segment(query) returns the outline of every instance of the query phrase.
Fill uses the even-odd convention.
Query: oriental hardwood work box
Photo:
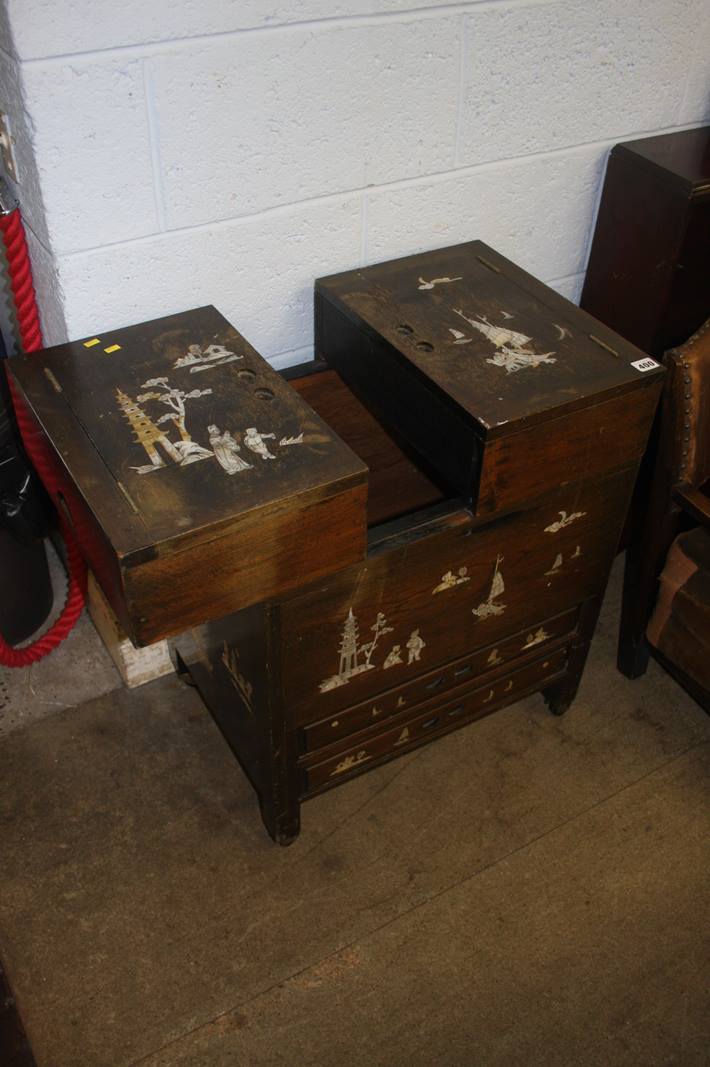
[[[57,497],[114,612],[136,644],[173,636],[178,669],[192,678],[258,794],[264,821],[273,839],[286,844],[298,834],[301,801],[538,690],[556,714],[566,710],[576,693],[636,472],[658,400],[662,370],[649,358],[479,241],[321,279],[315,287],[316,360],[278,375],[216,310],[208,307],[82,340],[11,362],[13,373],[62,488]]]

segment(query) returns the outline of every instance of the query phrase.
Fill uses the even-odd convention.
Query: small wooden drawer
[[[536,690],[543,683],[562,673],[566,666],[568,651],[566,647],[557,650],[487,684],[473,689],[467,688],[443,702],[432,702],[414,717],[402,715],[384,732],[363,731],[350,746],[311,766],[305,768],[306,792],[310,793],[334,784],[377,761],[396,755],[429,739],[450,731],[465,723],[484,716],[501,706],[510,703],[529,690]]]
[[[546,619],[495,644],[486,646],[439,669],[421,675],[410,683],[395,688],[344,711],[303,727],[303,742],[305,751],[312,752],[351,734],[438,697],[445,692],[473,681],[481,676],[500,673],[500,668],[511,661],[529,654],[530,649],[541,650],[574,632],[580,610],[576,607],[550,619]]]

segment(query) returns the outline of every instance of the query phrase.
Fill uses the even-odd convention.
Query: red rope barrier
[[[87,569],[73,531],[59,507],[60,528],[66,544],[69,579],[66,601],[60,616],[44,634],[30,645],[20,649],[14,648],[0,636],[0,665],[8,667],[23,667],[43,658],[65,639],[74,627],[84,607],[87,578]],[[42,334],[32,277],[31,265],[19,209],[16,209],[0,218],[0,234],[4,243],[8,262],[10,285],[14,300],[22,348],[27,353],[42,348]],[[56,502],[58,486],[50,459],[33,437],[33,422],[9,375],[8,379],[23,445],[39,476],[50,495]]]

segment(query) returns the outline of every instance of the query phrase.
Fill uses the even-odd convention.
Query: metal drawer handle
[[[436,725],[439,721],[438,716],[436,716],[422,724],[422,730],[428,729]]]
[[[443,676],[438,677],[440,678],[435,679],[429,683],[427,683],[426,688],[429,690],[437,688],[443,684],[444,680]]]
[[[453,708],[448,711],[448,715],[452,717],[462,712],[464,708],[463,704],[461,704]]]
[[[470,673],[473,667],[469,664],[469,665],[459,668],[454,671],[454,676],[458,676]]]

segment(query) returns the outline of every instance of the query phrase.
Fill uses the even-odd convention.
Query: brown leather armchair
[[[642,525],[628,551],[625,572],[618,660],[619,669],[630,678],[644,674],[651,653],[671,672],[706,709],[710,709],[710,319],[682,346],[666,354],[667,377],[659,416],[660,428],[657,453],[653,462],[650,502]]]

